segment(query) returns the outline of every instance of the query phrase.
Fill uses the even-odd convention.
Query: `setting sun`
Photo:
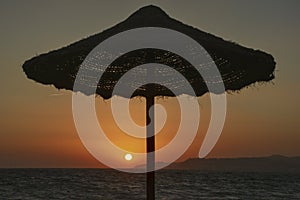
[[[127,154],[124,156],[125,160],[129,161],[132,160],[133,157],[132,154]]]

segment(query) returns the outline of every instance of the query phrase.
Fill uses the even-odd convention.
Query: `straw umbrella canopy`
[[[74,81],[80,66],[89,53],[100,43],[110,37],[127,30],[145,27],[158,27],[170,29],[180,32],[188,36],[203,46],[213,60],[219,71],[226,91],[237,91],[256,82],[266,82],[271,81],[274,77],[275,62],[273,57],[269,54],[261,51],[244,47],[230,41],[226,41],[221,38],[182,23],[169,17],[164,11],[155,6],[147,6],[140,9],[131,15],[124,21],[100,33],[86,38],[62,48],[48,53],[42,54],[26,61],[23,65],[23,69],[28,78],[43,84],[50,84],[59,89],[73,90]],[[121,56],[112,63],[103,74],[96,88],[96,94],[106,99],[112,98],[113,90],[119,79],[127,72],[134,67],[147,63],[160,63],[170,66],[182,74],[188,81],[194,90],[196,96],[200,96],[208,92],[208,89],[203,78],[187,60],[174,53],[159,49],[142,49],[127,53]],[[154,103],[154,96],[176,96],[168,88],[158,85],[152,84],[140,87],[136,90],[131,97],[138,96],[146,97],[147,105],[147,115],[149,109]],[[148,172],[148,195],[149,199],[154,199],[154,172]],[[171,75],[165,74],[165,81],[169,83],[170,87],[181,87],[179,80],[175,80]],[[147,152],[154,152],[154,135],[147,139]],[[88,95],[93,94],[86,91],[80,91]],[[222,91],[209,91],[218,94]],[[180,93],[186,93],[184,89]],[[147,118],[147,124],[151,121]],[[204,66],[208,63],[203,63]]]

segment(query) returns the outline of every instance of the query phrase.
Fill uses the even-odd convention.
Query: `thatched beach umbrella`
[[[269,54],[241,46],[184,24],[176,20],[171,18],[163,11],[159,8],[154,6],[148,6],[140,9],[129,17],[124,21],[100,33],[81,40],[63,48],[40,55],[29,60],[24,63],[23,69],[28,78],[43,84],[50,84],[59,89],[73,90],[74,82],[80,66],[90,52],[100,43],[112,36],[127,30],[144,27],[158,27],[170,29],[180,32],[188,36],[203,46],[213,60],[219,71],[225,87],[226,91],[236,91],[257,82],[266,82],[274,79],[275,62],[273,57]],[[161,63],[172,67],[179,72],[187,79],[194,90],[196,96],[200,96],[208,92],[207,86],[203,78],[188,61],[182,58],[178,55],[161,49],[143,49],[130,52],[121,56],[112,63],[103,74],[96,88],[96,93],[105,99],[111,98],[113,94],[113,90],[119,79],[127,72],[134,67],[147,63]],[[137,89],[131,97],[138,96],[146,97],[147,113],[149,117],[149,109],[154,103],[154,96],[174,96],[174,93],[167,88],[159,85],[152,84],[143,86]],[[147,197],[154,200],[154,172],[147,172]],[[179,88],[180,93],[186,93],[184,90],[180,91],[181,86],[171,75],[165,74],[165,81],[171,86]],[[147,152],[153,152],[155,148],[154,134],[150,133],[151,137],[147,138]],[[93,95],[88,91],[80,91],[88,95]],[[210,91],[217,94],[224,91]],[[151,122],[147,116],[147,125]],[[209,64],[203,63],[204,67]]]

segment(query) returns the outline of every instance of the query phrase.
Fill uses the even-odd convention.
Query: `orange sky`
[[[1,98],[0,111],[0,167],[99,167],[103,166],[90,155],[81,143],[74,126],[71,107],[72,101],[72,93],[68,91],[58,90],[51,86],[44,86],[27,79],[21,68],[23,62],[37,54],[64,46],[82,38],[110,27],[121,21],[137,9],[146,4],[140,1],[132,1],[121,8],[116,8],[117,0],[110,3],[93,2],[89,5],[78,2],[73,2],[70,10],[70,2],[53,2],[46,6],[38,1],[29,1],[25,4],[12,1],[1,1],[0,6],[1,43],[0,50]],[[152,1],[167,11],[171,16],[196,27],[249,47],[261,49],[272,54],[277,62],[277,70],[274,84],[268,84],[256,87],[247,88],[238,93],[228,95],[227,117],[221,137],[209,157],[226,157],[259,156],[278,154],[291,156],[300,155],[300,136],[299,131],[300,127],[299,84],[298,49],[300,45],[300,28],[298,20],[300,16],[300,7],[298,1],[282,2],[273,2],[271,7],[267,6],[268,1],[242,4],[237,2],[215,3],[193,1],[189,4],[184,4],[180,1]],[[124,136],[114,127],[108,117],[109,100],[105,102],[99,98],[96,104],[100,123],[105,124],[112,140],[117,144],[132,150],[141,150],[144,142],[139,141],[140,147],[130,145],[134,140]],[[184,160],[190,157],[197,157],[209,120],[210,110],[209,97],[207,95],[199,98],[201,113],[201,119],[200,128],[193,144],[180,160]],[[169,116],[166,126],[157,139],[158,148],[166,144],[172,136],[172,131],[176,128],[178,119],[176,103],[173,98],[156,100],[166,106]],[[132,114],[138,123],[143,123],[144,104],[143,99],[136,98],[132,103]],[[122,154],[119,162],[125,162]],[[80,12],[86,14],[78,16]]]

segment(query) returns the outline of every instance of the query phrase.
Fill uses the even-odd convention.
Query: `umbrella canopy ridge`
[[[101,42],[114,35],[130,29],[146,27],[158,27],[171,29],[182,33],[190,37],[204,47],[214,61],[220,72],[226,91],[236,91],[256,82],[266,82],[274,79],[275,62],[273,57],[269,54],[261,51],[244,47],[232,42],[226,41],[221,38],[197,29],[169,17],[163,10],[158,7],[150,5],[142,8],[131,15],[124,21],[100,33],[81,40],[70,45],[35,57],[25,62],[22,67],[28,78],[32,79],[43,84],[53,84],[56,88],[61,89],[73,90],[74,83],[79,67],[89,53]],[[96,93],[106,99],[110,98],[115,84],[121,76],[133,67],[149,62],[155,62],[168,65],[172,67],[184,75],[190,83],[195,91],[197,97],[209,92],[202,77],[193,70],[193,66],[183,58],[171,52],[157,49],[142,49],[136,51],[130,52],[122,56],[111,64],[104,73],[97,87]],[[175,96],[169,90],[161,86],[156,85],[151,88],[154,96]],[[180,84],[166,74],[166,81],[180,88]],[[145,96],[143,86],[135,92],[133,96]],[[212,91],[211,92],[218,93],[218,91]]]

